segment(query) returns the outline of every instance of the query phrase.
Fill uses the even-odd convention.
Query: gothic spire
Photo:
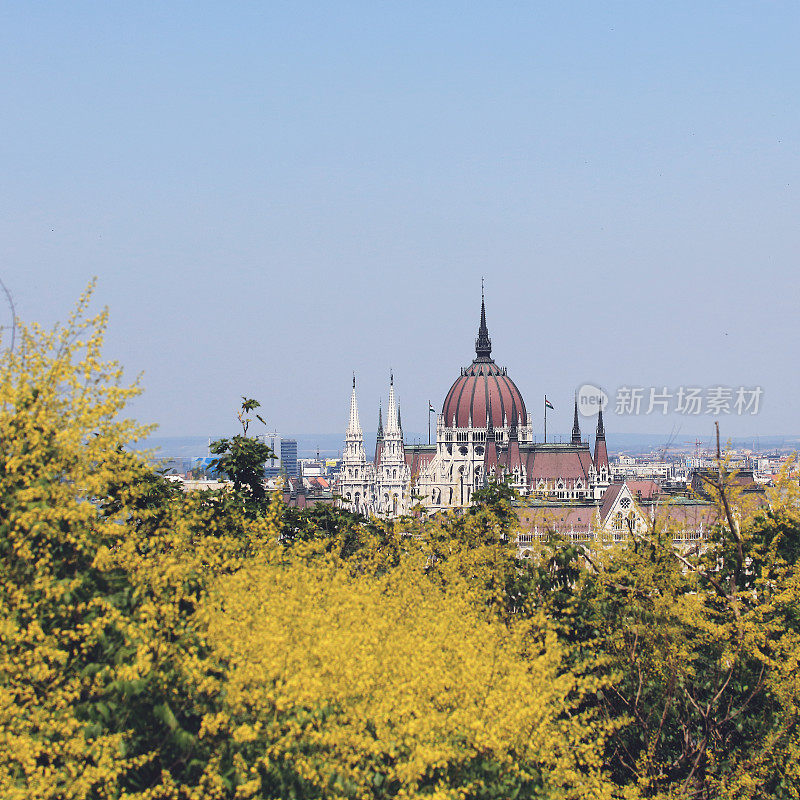
[[[487,416],[487,439],[495,439],[495,433],[493,425],[492,414],[491,397],[489,397],[488,409]]]
[[[491,348],[492,350],[491,340],[489,336],[486,320],[483,282],[482,278],[481,303],[481,312],[478,336],[475,343],[476,353],[476,360],[483,361],[491,361]]]
[[[362,432],[359,419],[358,409],[356,395],[356,382],[355,375],[353,375],[353,382],[351,398],[349,424],[347,430],[347,435],[360,436]]]
[[[390,373],[390,383],[385,434],[392,434],[399,433],[400,428],[399,424],[398,413],[393,381],[393,373]]]
[[[378,440],[383,440],[383,430],[382,411],[382,407],[379,403],[379,419],[377,431],[377,436]]]
[[[577,396],[575,397],[574,412],[574,419],[572,433],[572,444],[581,444],[581,434],[579,425],[578,412]]]
[[[602,411],[601,407],[598,412],[598,416],[596,432],[596,439],[605,441],[605,434],[603,420]]]

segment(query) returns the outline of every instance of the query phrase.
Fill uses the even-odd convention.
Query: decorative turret
[[[345,437],[345,443],[344,460],[353,463],[361,463],[366,461],[364,450],[362,430],[360,424],[356,394],[356,380],[354,374],[351,396],[349,422]]]
[[[595,467],[599,472],[603,467],[608,472],[609,466],[603,419],[601,408],[598,413],[594,457],[594,463]]]
[[[395,465],[404,464],[404,450],[399,415],[399,410],[394,387],[393,374],[390,373],[390,381],[386,425],[383,433],[381,450],[379,461],[382,466],[390,461]]]
[[[581,444],[581,434],[579,425],[577,397],[576,396],[574,407],[574,419],[571,440],[572,444]]]
[[[354,375],[351,396],[349,422],[345,436],[345,446],[343,456],[343,464],[338,477],[338,490],[344,506],[357,513],[363,513],[370,507],[369,468],[366,459],[362,430],[360,424],[356,394],[356,384]],[[305,505],[305,495],[302,474],[302,469],[294,487],[299,508]]]
[[[393,515],[405,513],[407,497],[407,483],[410,477],[405,460],[405,454],[400,426],[399,409],[395,393],[393,373],[390,373],[390,383],[388,400],[386,425],[383,434],[377,471],[377,482],[378,509],[379,513]]]

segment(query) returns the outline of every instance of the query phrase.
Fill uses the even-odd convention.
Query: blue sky
[[[363,426],[369,429],[393,367],[406,429],[424,431],[429,398],[438,410],[451,383],[473,355],[483,274],[495,357],[517,381],[540,430],[543,393],[557,405],[549,429],[568,430],[572,393],[586,381],[615,392],[619,386],[763,386],[760,414],[722,418],[723,435],[796,433],[800,288],[799,7],[796,3],[226,3],[60,4],[19,2],[0,5],[0,95],[4,120],[0,148],[0,270],[24,319],[62,320],[91,276],[98,275],[97,302],[112,309],[107,352],[144,377],[145,394],[132,408],[141,421],[160,423],[162,435],[215,434],[228,430],[240,394],[258,397],[271,424],[283,431],[338,431],[346,426],[351,372],[357,372]],[[711,417],[613,416],[606,418],[608,431],[709,433]]]

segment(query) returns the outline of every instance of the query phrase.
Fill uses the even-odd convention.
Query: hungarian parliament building
[[[473,362],[462,370],[449,390],[437,419],[435,444],[405,444],[393,376],[390,380],[385,426],[380,412],[374,461],[367,460],[357,403],[355,377],[353,384],[343,460],[336,487],[342,506],[360,514],[390,517],[406,514],[418,503],[431,512],[470,505],[472,494],[491,480],[505,480],[522,495],[553,500],[599,502],[611,482],[602,413],[598,413],[593,453],[581,434],[576,400],[571,440],[566,443],[534,442],[532,420],[521,394],[505,368],[497,365],[492,357],[492,346],[486,322],[485,304],[483,300]]]

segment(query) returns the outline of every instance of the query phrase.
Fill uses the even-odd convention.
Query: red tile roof
[[[405,463],[410,469],[412,476],[416,475],[425,467],[429,464],[436,454],[435,447],[428,449],[423,449],[419,447],[410,447],[406,446],[405,451]]]
[[[660,486],[655,480],[627,480],[626,482],[634,497],[643,500],[649,500],[663,494]]]
[[[528,451],[526,462],[528,481],[531,485],[538,479],[555,480],[560,478],[566,481],[573,481],[580,478],[587,482],[592,461],[588,447],[581,448],[540,445]]]
[[[622,490],[624,482],[610,484],[604,494],[601,506],[599,512],[601,520],[604,522],[613,505]]]
[[[596,508],[594,504],[585,503],[579,505],[571,504],[567,505],[551,504],[529,508],[518,508],[517,514],[522,530],[528,530],[533,531],[536,526],[558,531],[573,530],[588,530],[594,526],[596,519]]]

